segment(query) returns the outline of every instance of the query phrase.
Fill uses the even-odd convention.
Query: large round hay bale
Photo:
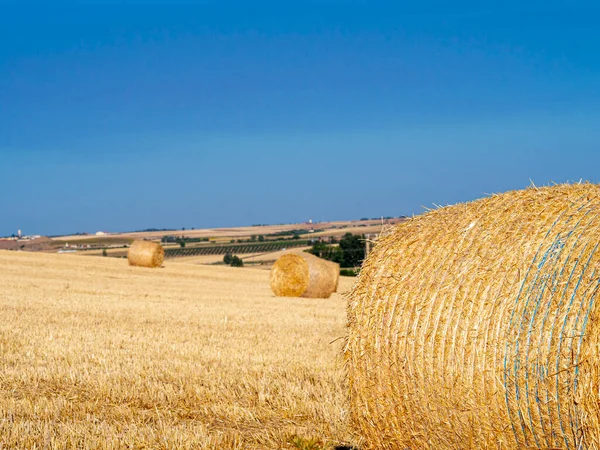
[[[408,220],[380,239],[366,261],[351,295],[348,311],[348,338],[345,354],[349,380],[352,423],[367,449],[600,449],[600,304],[596,301],[600,284],[600,186],[589,184],[577,184],[509,192],[470,203],[445,207]]]
[[[135,266],[155,268],[161,266],[164,260],[164,249],[160,244],[155,242],[142,240],[137,240],[132,243],[128,252],[128,260],[130,265]]]
[[[336,291],[339,280],[339,265],[330,261],[325,260],[305,252],[294,254],[286,254],[280,257],[274,264],[270,274],[270,283],[272,289],[276,296],[315,298],[329,298],[332,293]]]

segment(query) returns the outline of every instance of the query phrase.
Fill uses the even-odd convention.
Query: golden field
[[[356,234],[375,234],[381,231],[382,226],[401,222],[403,219],[385,219],[383,224],[380,220],[357,221],[359,220],[346,221],[324,222],[311,224],[305,223],[228,228],[216,228],[152,231],[148,232],[112,233],[108,236],[99,237],[94,235],[75,235],[63,236],[53,239],[58,242],[68,242],[72,244],[83,244],[100,240],[107,243],[112,242],[120,244],[127,243],[135,239],[145,239],[158,240],[167,235],[172,235],[190,238],[209,238],[214,242],[227,243],[232,239],[246,239],[253,235],[264,235],[295,230],[324,230],[304,235],[306,237],[341,236],[348,232]]]
[[[270,270],[274,261],[285,254],[294,253],[300,253],[311,248],[307,246],[305,247],[297,247],[289,249],[270,252],[242,254],[238,255],[246,264],[261,263],[260,265],[253,266],[258,269]],[[179,263],[194,264],[214,264],[222,262],[224,255],[198,255],[196,256],[189,256],[179,257],[171,260]]]
[[[167,261],[162,269],[132,268],[122,259],[10,252],[0,252],[0,448],[40,449],[145,448],[268,449],[320,449],[348,443],[346,387],[340,353],[345,333],[345,300],[339,293],[326,300],[275,298],[269,288],[268,271],[194,265]],[[350,290],[352,279],[341,278],[340,291]]]

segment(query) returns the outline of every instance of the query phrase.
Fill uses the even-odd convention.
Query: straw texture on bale
[[[303,252],[296,254],[286,254],[280,257],[275,263],[270,274],[270,283],[272,289],[276,296],[315,298],[329,298],[332,293],[336,291],[339,280],[339,264],[319,258],[311,254]]]
[[[600,309],[597,298],[600,281],[600,187],[592,184],[575,184],[513,191],[465,204],[445,207],[408,220],[380,239],[366,261],[351,294],[348,310],[348,337],[344,355],[348,372],[353,427],[368,449],[600,449]]]
[[[133,242],[128,251],[128,260],[130,265],[135,266],[154,268],[161,266],[164,260],[164,249],[160,244],[150,241],[138,240]]]

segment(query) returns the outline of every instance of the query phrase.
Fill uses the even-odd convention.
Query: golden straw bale
[[[333,272],[334,280],[334,285],[333,292],[337,292],[338,291],[340,275],[340,269],[339,264],[336,263],[335,266],[330,266],[330,270]]]
[[[353,429],[365,443],[363,449],[600,449],[600,306],[596,300],[600,285],[600,185],[578,184],[520,190],[492,196],[478,201],[445,207],[408,220],[380,239],[366,261],[350,296],[348,311],[348,339],[344,354],[348,371]]]
[[[137,240],[132,243],[128,252],[128,260],[130,265],[135,266],[155,268],[161,266],[164,260],[164,249],[160,244],[155,242],[142,240]]]
[[[339,264],[319,258],[309,253],[304,252],[296,254],[286,254],[280,257],[274,264],[270,274],[270,282],[273,292],[278,296],[294,297],[317,298],[329,298],[332,293],[336,291],[339,280]]]

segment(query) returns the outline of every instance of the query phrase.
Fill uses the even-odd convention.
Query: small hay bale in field
[[[128,251],[128,260],[130,265],[135,266],[155,268],[162,265],[164,258],[164,249],[160,244],[150,241],[138,240],[133,242]]]
[[[319,258],[309,253],[304,252],[296,254],[286,254],[280,257],[274,264],[270,274],[270,283],[272,289],[276,296],[315,298],[329,298],[332,293],[336,291],[339,279],[339,264]]]
[[[348,310],[348,339],[345,352],[349,383],[353,428],[366,443],[364,449],[600,449],[600,305],[597,299],[600,283],[600,187],[592,184],[576,184],[514,191],[469,203],[442,208],[408,220],[380,239],[366,260],[350,298]]]

